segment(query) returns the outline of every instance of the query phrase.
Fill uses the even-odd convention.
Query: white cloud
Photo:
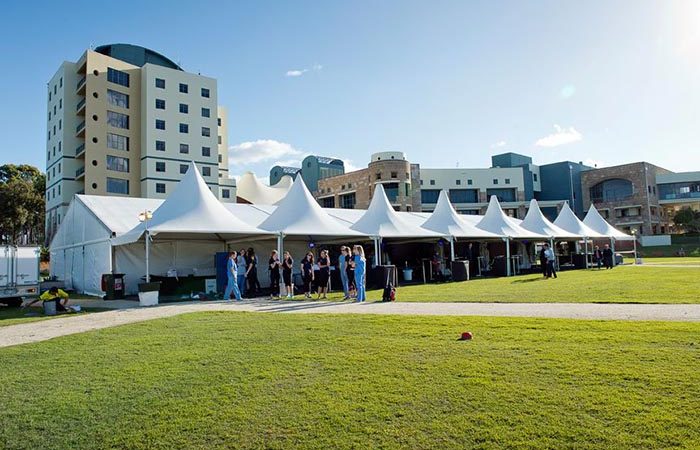
[[[507,142],[503,140],[501,140],[491,145],[490,147],[493,149],[505,147],[507,144]]]
[[[608,164],[603,161],[589,158],[583,161],[583,164],[592,167],[598,167],[596,168],[606,167]]]
[[[296,69],[288,70],[285,75],[287,77],[300,77],[306,73],[310,71],[319,71],[323,69],[323,66],[320,64],[315,64],[309,69],[310,68]]]
[[[285,160],[281,160],[275,161],[273,165],[285,166],[294,167],[300,167],[301,165],[301,159],[287,159]]]
[[[567,100],[575,95],[576,91],[576,87],[573,85],[569,84],[561,88],[559,94],[560,98],[564,100]]]
[[[564,128],[554,124],[555,133],[546,136],[536,141],[535,146],[550,148],[573,143],[582,140],[583,137],[581,133],[577,131],[574,127]]]
[[[354,164],[352,160],[348,159],[343,159],[345,173],[356,171],[362,169]]]
[[[266,161],[279,160],[283,158],[292,159],[289,157],[296,157],[302,155],[302,151],[296,149],[290,144],[269,139],[265,140],[261,140],[245,142],[231,146],[229,149],[229,165],[245,165],[258,163]]]

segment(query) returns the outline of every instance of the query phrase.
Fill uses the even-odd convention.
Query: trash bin
[[[153,306],[158,305],[159,301],[159,291],[161,283],[159,282],[151,282],[147,283],[139,283],[138,287],[139,293],[138,292],[140,306]]]
[[[405,282],[411,282],[413,277],[413,269],[411,268],[405,268],[402,270],[403,274],[403,278]]]
[[[452,277],[453,281],[469,281],[469,260],[456,260],[452,262],[452,269],[451,267]]]
[[[117,274],[102,274],[101,287],[105,293],[104,300],[124,299],[125,295],[124,274],[115,273]]]
[[[55,316],[57,313],[57,309],[56,300],[52,300],[48,301],[44,301],[42,307],[43,305],[44,314],[48,316]]]

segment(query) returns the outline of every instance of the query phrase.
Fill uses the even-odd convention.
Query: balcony
[[[76,170],[75,181],[76,179],[76,181],[82,178],[84,178],[85,170],[85,169],[86,168],[82,167]]]
[[[85,152],[85,144],[83,143],[76,148],[75,153],[76,158],[79,158],[84,156]]]
[[[79,137],[83,136],[84,138],[85,132],[85,121],[82,121],[76,128],[76,135]]]
[[[84,95],[86,82],[86,76],[82,76],[78,81],[76,85],[76,90],[78,94]]]
[[[85,115],[85,111],[86,99],[84,98],[77,104],[76,108],[77,114],[83,116]]]

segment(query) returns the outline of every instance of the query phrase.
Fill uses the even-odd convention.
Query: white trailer
[[[21,247],[6,245],[0,247],[0,302],[10,306],[20,306],[22,302],[23,297],[33,297],[39,294],[40,275],[39,271],[40,255],[40,247]]]

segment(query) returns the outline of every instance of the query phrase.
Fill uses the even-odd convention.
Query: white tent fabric
[[[277,206],[265,220],[260,223],[259,227],[270,232],[281,233],[286,236],[330,236],[339,237],[362,236],[363,234],[353,230],[344,224],[329,215],[316,201],[306,187],[301,176],[297,176],[286,196],[279,202]]]
[[[460,238],[489,239],[499,239],[500,236],[485,230],[478,228],[460,217],[451,204],[446,190],[442,190],[439,195],[438,201],[434,210],[422,225],[423,228],[448,236]]]
[[[569,207],[568,203],[564,203],[563,207],[553,224],[573,234],[587,238],[596,238],[607,237],[590,228],[581,221]]]
[[[112,245],[123,245],[138,241],[146,230],[147,224],[149,233],[153,236],[164,234],[174,238],[203,239],[223,240],[227,238],[246,236],[257,236],[271,234],[248,224],[235,217],[214,195],[209,189],[197,169],[195,164],[191,163],[187,172],[171,194],[154,212],[151,220],[140,224],[127,233],[114,239]]]
[[[514,220],[506,215],[501,208],[500,204],[495,196],[491,196],[487,210],[484,216],[477,224],[478,228],[498,235],[514,239],[550,239],[545,235],[524,229]]]
[[[556,238],[560,239],[564,238],[579,238],[584,237],[565,230],[555,225],[544,216],[539,207],[538,203],[535,199],[531,199],[529,209],[524,219],[520,224],[521,227],[529,231],[545,235],[551,238]]]
[[[264,184],[251,172],[247,172],[238,179],[237,183],[236,196],[252,204],[259,204],[270,205],[275,204],[285,197],[292,185],[291,176],[284,176],[278,183],[273,186],[268,186]]]
[[[603,218],[592,203],[583,221],[584,224],[593,230],[601,234],[616,240],[634,240],[633,236],[624,233],[613,226]]]
[[[373,197],[368,208],[360,218],[351,226],[352,229],[368,236],[386,238],[438,238],[444,235],[435,232],[412,224],[410,222],[399,216],[390,203],[386,195],[381,183],[376,184]]]

